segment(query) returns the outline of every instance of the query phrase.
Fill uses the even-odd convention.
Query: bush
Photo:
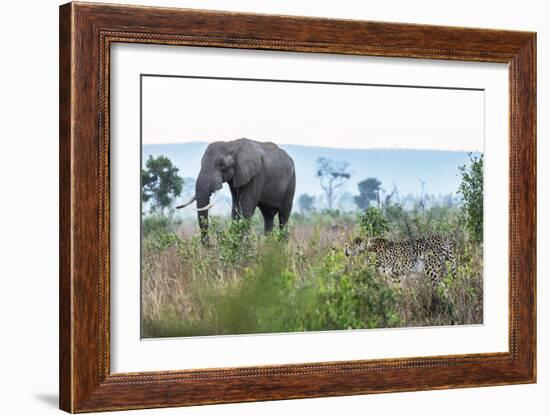
[[[466,225],[469,231],[470,237],[477,243],[483,242],[483,154],[479,157],[472,157],[470,154],[470,166],[463,165],[459,167],[462,177],[462,181],[459,187],[459,192],[462,196],[464,201],[464,212],[466,220]]]
[[[182,241],[176,234],[171,232],[167,233],[163,232],[155,232],[145,239],[144,244],[146,251],[151,252],[161,252],[165,250],[170,247],[174,246],[179,247],[182,245]]]
[[[459,259],[459,265],[457,266],[456,275],[448,274],[445,279],[439,293],[447,307],[450,320],[447,324],[479,324],[483,322],[483,263],[481,251],[478,247],[469,245]]]
[[[211,321],[207,324],[214,332],[233,333],[253,333],[294,331],[295,325],[300,323],[296,310],[302,310],[299,299],[304,293],[296,292],[292,293],[296,277],[288,268],[288,259],[282,245],[272,241],[264,246],[255,265],[246,269],[243,278],[223,290],[223,296],[215,290],[210,293],[215,305],[212,311]]]
[[[210,232],[214,234],[220,259],[229,263],[237,263],[248,259],[253,255],[254,251],[253,247],[255,236],[252,232],[252,221],[244,219],[230,220],[226,226],[220,226],[218,222],[213,222],[210,228]]]
[[[409,210],[404,209],[401,205],[393,204],[384,209],[384,216],[387,222],[387,235],[395,239],[405,239],[416,238],[432,234],[440,234],[449,236],[456,242],[461,232],[459,220],[460,216],[460,212],[458,208],[437,204],[426,208],[416,204]]]
[[[363,234],[368,237],[381,236],[387,231],[388,227],[388,222],[380,209],[374,207],[370,207],[362,212],[359,216],[358,220],[360,228]]]
[[[300,278],[293,269],[293,256],[286,243],[273,236],[264,239],[259,247],[257,256],[251,265],[243,268],[243,276],[220,285],[213,284],[207,280],[195,281],[190,297],[201,298],[204,308],[200,313],[200,317],[193,319],[179,317],[176,310],[169,308],[161,313],[162,319],[147,319],[144,323],[144,336],[184,336],[303,331],[337,330],[399,326],[399,317],[395,308],[396,300],[392,289],[382,280],[377,277],[372,266],[352,271],[344,254],[330,251],[315,268],[310,268],[307,278]]]
[[[318,292],[318,320],[315,325],[317,330],[338,329],[353,329],[387,327],[395,327],[400,323],[395,307],[395,296],[391,289],[385,282],[377,276],[372,263],[368,263],[366,267],[358,267],[353,270],[349,270],[348,262],[342,253],[333,253],[325,257],[323,265],[317,270]]]
[[[158,320],[148,320],[144,326],[145,336],[166,336],[230,334],[299,331],[306,330],[313,308],[311,306],[314,293],[306,288],[297,290],[297,277],[289,268],[289,260],[283,243],[267,239],[261,248],[254,266],[244,268],[242,277],[222,285],[215,285],[202,280],[194,286],[193,296],[200,294],[208,308],[204,309],[200,318],[192,320],[179,318],[171,309],[164,312],[163,318]]]
[[[171,220],[167,217],[163,215],[158,215],[150,215],[143,217],[142,222],[142,227],[143,235],[147,236],[153,233],[165,233],[171,231]]]

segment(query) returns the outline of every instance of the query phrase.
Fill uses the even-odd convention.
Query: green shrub
[[[470,156],[470,166],[463,165],[459,167],[462,177],[462,181],[459,187],[459,192],[462,196],[464,201],[464,212],[466,220],[466,225],[469,231],[471,238],[477,243],[483,242],[483,155],[476,157]]]
[[[447,324],[479,324],[483,322],[483,263],[480,248],[469,245],[459,259],[455,276],[450,273],[444,278],[444,283],[439,289],[439,294],[447,308],[447,314],[451,320]]]
[[[461,233],[460,222],[460,211],[457,207],[447,206],[440,204],[435,204],[429,207],[416,204],[409,210],[404,209],[402,205],[394,204],[384,208],[384,215],[387,225],[386,235],[397,240],[402,239],[415,238],[425,236],[431,234],[442,234],[450,237],[456,242]]]
[[[274,238],[266,238],[253,265],[244,269],[244,276],[220,287],[213,286],[205,281],[194,286],[209,306],[204,315],[198,320],[177,319],[174,313],[168,310],[158,324],[150,320],[143,326],[147,335],[201,335],[328,330],[332,329],[341,330],[359,328],[392,327],[399,325],[399,319],[395,307],[395,299],[391,288],[378,278],[371,266],[361,270],[350,271],[347,260],[341,253],[332,252],[326,255],[306,279],[299,278],[291,268],[291,258],[286,244]]]
[[[157,233],[161,232],[165,233],[170,231],[171,227],[171,220],[167,217],[163,215],[148,215],[142,218],[142,227],[143,235],[147,236],[153,233]]]
[[[252,221],[244,219],[230,220],[224,227],[216,223],[212,224],[210,229],[214,234],[220,259],[229,263],[235,263],[249,259],[254,253],[254,243],[255,235],[252,231]]]
[[[168,248],[174,246],[178,247],[182,246],[182,242],[180,238],[174,233],[170,232],[167,233],[163,232],[156,232],[151,234],[145,239],[144,244],[146,251],[151,252],[159,252],[163,251]]]
[[[377,276],[372,263],[367,263],[365,267],[356,267],[351,270],[343,253],[338,252],[326,256],[322,265],[317,271],[317,278],[319,285],[319,314],[318,329],[351,329],[389,327],[397,326],[400,322],[395,309],[395,296],[390,287],[381,279]]]
[[[359,215],[358,221],[362,232],[366,237],[380,236],[386,232],[388,228],[388,222],[384,216],[381,210],[375,207],[370,207]]]
[[[263,248],[255,265],[246,269],[242,279],[225,288],[221,296],[216,290],[210,293],[213,306],[211,318],[207,325],[218,333],[253,333],[294,331],[295,317],[288,315],[300,309],[300,304],[296,303],[297,295],[290,295],[294,288],[295,276],[288,268],[288,259],[282,245],[272,241]]]
[[[148,336],[195,335],[234,334],[296,331],[296,328],[304,329],[303,314],[308,295],[307,291],[296,290],[297,277],[288,267],[289,262],[285,245],[275,240],[270,240],[260,247],[256,261],[252,266],[244,268],[242,277],[222,285],[214,285],[205,280],[196,282],[193,294],[195,298],[200,295],[207,306],[199,319],[178,319],[174,312],[167,310],[163,313],[163,318],[157,321],[149,320],[144,327],[144,333]]]

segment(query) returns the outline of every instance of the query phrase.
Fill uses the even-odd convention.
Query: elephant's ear
[[[233,185],[238,188],[243,186],[251,180],[256,175],[261,172],[262,164],[262,158],[261,149],[256,143],[246,140],[239,147],[236,154],[233,181]]]

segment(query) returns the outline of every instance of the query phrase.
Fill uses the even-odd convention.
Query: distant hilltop
[[[344,191],[356,194],[358,182],[368,177],[376,177],[381,181],[383,189],[390,191],[396,186],[400,195],[413,194],[420,194],[424,182],[424,193],[439,195],[456,194],[460,180],[458,167],[469,162],[468,152],[432,150],[374,149],[342,149],[295,145],[281,145],[293,159],[296,165],[297,183],[296,195],[303,193],[318,195],[322,193],[316,173],[316,159],[322,157],[337,160],[344,160],[350,163],[351,178],[346,184]],[[162,154],[170,159],[179,169],[182,177],[196,177],[200,169],[200,162],[208,143],[202,142],[175,144],[154,144],[144,145],[142,155],[145,161],[149,155],[157,156]]]

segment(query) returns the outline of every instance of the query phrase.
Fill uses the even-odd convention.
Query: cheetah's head
[[[350,257],[351,256],[356,256],[361,254],[367,249],[368,243],[369,245],[368,240],[366,240],[360,237],[355,237],[349,242],[345,245],[345,249],[344,252],[346,256]]]
[[[386,242],[385,238],[375,237],[366,238],[358,237],[354,237],[350,242],[345,245],[345,255],[349,257],[350,256],[355,256],[364,254],[367,252],[375,252],[379,250]]]

